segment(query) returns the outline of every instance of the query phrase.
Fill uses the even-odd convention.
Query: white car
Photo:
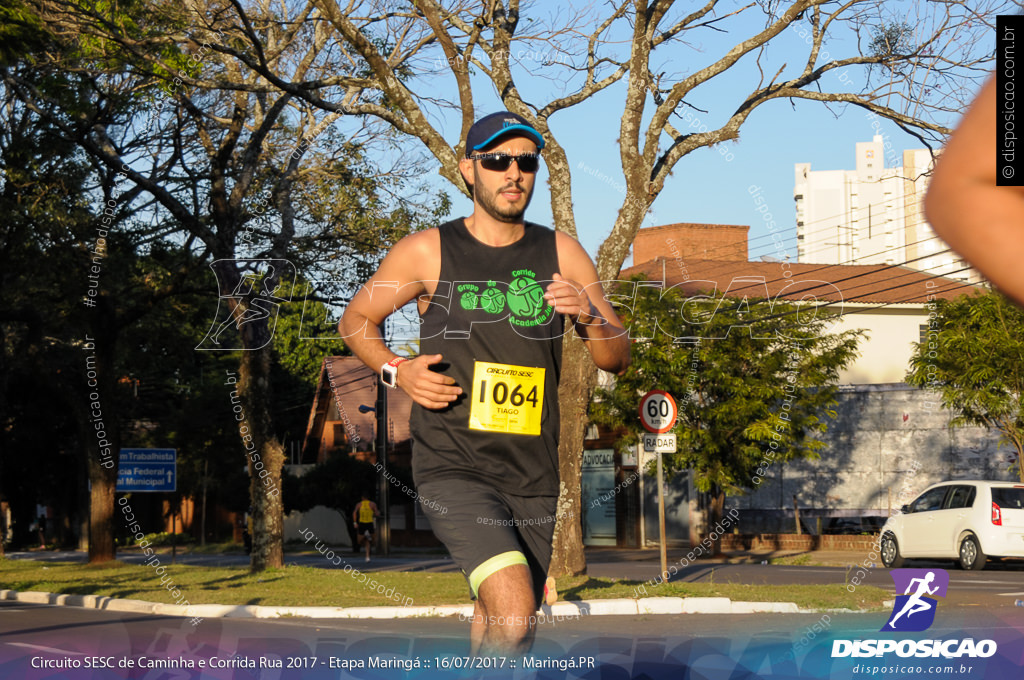
[[[902,507],[901,514],[890,517],[882,528],[879,545],[882,562],[887,568],[900,568],[906,558],[937,559],[956,559],[963,570],[982,570],[989,557],[1024,557],[1024,483],[968,480],[945,482],[930,486],[910,504]]]

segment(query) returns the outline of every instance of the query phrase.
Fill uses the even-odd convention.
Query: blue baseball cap
[[[536,144],[539,151],[543,149],[544,143],[542,135],[528,122],[523,117],[508,111],[500,111],[486,116],[475,122],[467,134],[465,151],[467,158],[472,151],[479,151],[491,145],[504,136],[511,134],[520,134],[531,138]]]

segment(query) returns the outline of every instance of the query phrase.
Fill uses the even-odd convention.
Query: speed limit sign
[[[665,433],[674,426],[677,416],[677,406],[671,395],[661,390],[651,390],[641,399],[639,413],[643,427],[650,433]]]

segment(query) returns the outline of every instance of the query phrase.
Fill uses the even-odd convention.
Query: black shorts
[[[507,566],[525,563],[530,569],[537,607],[542,602],[544,586],[551,557],[557,496],[517,496],[498,490],[483,482],[444,478],[424,481],[417,486],[421,507],[429,519],[433,532],[444,544],[469,583],[471,599],[476,599],[478,587],[486,577]]]
[[[358,522],[357,532],[361,537],[368,530],[372,536],[375,531],[374,522],[366,523]]]

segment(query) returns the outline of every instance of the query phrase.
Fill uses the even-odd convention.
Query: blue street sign
[[[132,448],[134,449],[120,449],[118,474],[116,492],[176,492],[176,449]]]

